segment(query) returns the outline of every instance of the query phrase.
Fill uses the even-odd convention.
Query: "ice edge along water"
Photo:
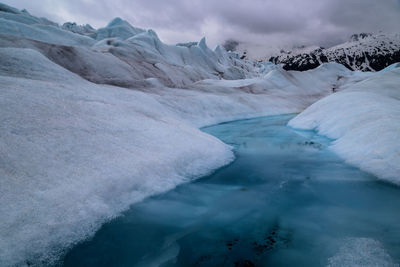
[[[349,163],[375,175],[379,178],[400,185],[400,147],[397,143],[400,137],[400,69],[398,63],[363,81],[349,86],[345,90],[329,96],[313,104],[298,116],[289,122],[289,126],[296,128],[314,130],[335,140],[330,148]]]
[[[351,72],[337,64],[328,64],[307,72],[286,72],[277,66],[244,61],[218,47],[214,51],[208,48],[204,39],[197,43],[181,44],[177,46],[163,44],[153,31],[138,30],[120,19],[115,20],[91,37],[66,31],[51,22],[0,4],[0,122],[0,203],[0,236],[0,265],[8,266],[52,263],[69,246],[92,235],[101,224],[113,218],[132,204],[147,196],[168,190],[179,184],[204,175],[234,159],[231,149],[220,141],[198,130],[199,127],[229,120],[268,115],[299,112],[334,90],[343,90],[338,96],[345,95],[352,85],[363,91],[369,80],[375,80],[377,98],[386,96],[394,112],[398,109],[397,89],[399,69],[394,67],[386,73],[366,74]],[[396,132],[387,132],[386,142],[392,141],[392,154],[385,150],[380,155],[383,172],[396,170],[394,165],[399,146]],[[363,143],[358,143],[353,155],[342,153],[339,145],[338,153],[346,158],[363,152]],[[335,112],[327,112],[313,127],[323,128],[323,123]],[[393,125],[399,125],[398,115],[387,109]],[[340,144],[341,136],[322,132],[338,139],[334,149]],[[380,134],[378,140],[385,133],[384,128],[374,127]],[[295,124],[291,126],[307,128],[303,123]],[[341,131],[354,132],[350,127]],[[379,89],[388,93],[381,96]],[[349,105],[347,97],[342,100]],[[363,92],[352,92],[361,96]]]

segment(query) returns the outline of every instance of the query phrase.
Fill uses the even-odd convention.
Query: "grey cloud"
[[[333,45],[344,40],[354,33],[361,32],[372,32],[380,30],[390,32],[397,31],[400,24],[400,0],[394,0],[284,0],[189,0],[61,0],[55,1],[49,0],[5,0],[4,3],[21,8],[27,8],[32,14],[47,17],[60,23],[67,20],[73,20],[81,24],[90,23],[97,27],[103,26],[114,17],[118,16],[127,20],[136,27],[151,28],[160,33],[161,39],[170,42],[189,41],[188,37],[200,39],[204,34],[212,45],[223,42],[228,39],[233,39],[259,47],[271,47],[315,44],[325,46]]]

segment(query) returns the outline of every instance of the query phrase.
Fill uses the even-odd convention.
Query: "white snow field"
[[[335,140],[331,147],[334,151],[348,162],[387,181],[400,184],[400,147],[399,143],[400,137],[400,64],[396,64],[360,82],[346,86],[343,91],[329,96],[317,102],[289,122],[289,126],[302,129],[313,129]]]
[[[219,47],[214,50],[208,48],[204,39],[197,43],[165,45],[154,32],[134,28],[121,19],[115,19],[106,27],[96,31],[89,26],[79,27],[73,24],[61,27],[45,19],[38,18],[0,3],[0,238],[0,266],[14,266],[37,265],[53,263],[70,246],[90,236],[103,224],[145,197],[169,190],[177,185],[207,174],[233,160],[231,148],[215,138],[200,131],[199,127],[226,121],[259,116],[301,112],[313,103],[335,91],[340,91],[313,106],[293,121],[292,126],[304,128],[318,128],[322,134],[338,139],[332,148],[350,162],[392,181],[399,180],[399,106],[399,67],[376,74],[353,72],[338,64],[326,64],[307,72],[288,72],[274,65],[243,60]]]

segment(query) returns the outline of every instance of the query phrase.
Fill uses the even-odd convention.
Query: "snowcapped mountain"
[[[303,71],[315,68],[319,66],[323,63],[332,62],[336,62],[342,64],[351,70],[372,71],[379,71],[392,64],[400,61],[400,34],[370,34],[363,33],[353,35],[348,42],[327,49],[319,48],[304,53],[290,52],[283,51],[278,55],[272,57],[268,60],[276,64],[282,64],[283,68],[287,70],[294,70]]]

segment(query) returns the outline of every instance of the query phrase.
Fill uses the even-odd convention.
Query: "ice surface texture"
[[[382,244],[378,241],[368,238],[348,238],[343,241],[344,243],[337,254],[330,258],[329,259],[327,267],[340,267],[344,266],[363,267],[371,267],[375,266],[388,267],[398,267],[399,265],[394,262],[384,249]]]

